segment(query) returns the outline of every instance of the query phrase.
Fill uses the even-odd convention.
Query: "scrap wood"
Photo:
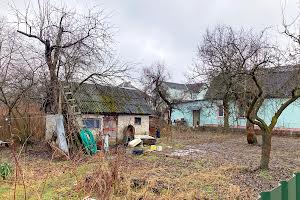
[[[68,155],[62,150],[55,145],[55,144],[48,142],[48,143],[53,151],[52,155],[52,159],[55,157],[64,157],[68,160],[71,160],[69,156],[70,155]]]

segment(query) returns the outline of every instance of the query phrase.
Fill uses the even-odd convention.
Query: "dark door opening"
[[[200,124],[200,110],[193,110],[193,127],[198,127]]]

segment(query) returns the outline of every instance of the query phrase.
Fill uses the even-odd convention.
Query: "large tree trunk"
[[[246,123],[246,124],[247,140],[248,144],[257,144],[257,139],[254,129],[254,124],[252,124],[248,119]]]
[[[271,150],[271,131],[263,131],[262,134],[262,151],[260,164],[260,168],[263,169],[269,169],[270,154]]]
[[[59,90],[59,86],[57,72],[56,70],[57,66],[56,67],[57,61],[57,55],[54,56],[56,56],[53,60],[52,57],[52,52],[50,42],[49,40],[46,40],[45,47],[45,57],[47,65],[49,70],[50,78],[50,88],[47,89],[50,90],[46,93],[48,94],[47,99],[49,103],[49,108],[47,109],[50,113],[57,114],[58,110],[58,104]]]
[[[229,105],[228,98],[225,97],[223,100],[224,116],[224,131],[228,131],[229,127],[229,115],[230,117],[229,109]]]
[[[55,72],[50,72],[50,84],[49,93],[47,94],[51,95],[48,97],[50,101],[50,112],[54,113],[55,115],[58,111],[59,89],[59,85],[57,76],[56,76]]]

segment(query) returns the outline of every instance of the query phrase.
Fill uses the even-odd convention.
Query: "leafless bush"
[[[110,195],[113,188],[113,182],[112,175],[107,171],[100,168],[96,171],[87,176],[86,177],[83,183],[80,184],[80,185],[83,189],[85,194],[92,195],[92,194],[96,195],[97,198],[104,199],[108,199],[108,198]]]
[[[103,162],[99,162],[99,156],[92,159],[97,159],[98,167],[94,168],[92,172],[85,176],[84,179],[79,182],[78,187],[80,191],[81,189],[86,196],[92,196],[101,199],[108,199],[114,193],[122,193],[122,186],[120,174],[120,169],[121,163],[124,159],[124,152],[118,149],[115,154],[109,155],[107,159],[113,158],[106,167],[105,163],[108,161],[104,157],[100,155]]]

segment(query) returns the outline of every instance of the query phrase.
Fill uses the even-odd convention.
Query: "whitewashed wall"
[[[134,126],[135,130],[135,134],[149,135],[149,116],[141,115],[119,115],[118,118],[118,135],[123,135],[123,130],[129,125],[130,125]],[[141,125],[137,125],[133,122],[135,122],[135,117],[140,117],[141,119]]]
[[[134,126],[135,130],[135,134],[148,135],[149,133],[149,116],[143,115],[119,115],[118,118],[117,123],[118,135],[118,139],[121,140],[123,139],[123,132],[126,126],[130,125]],[[87,114],[77,117],[78,123],[81,127],[83,127],[82,120],[88,118],[99,118],[100,120],[100,128],[90,129],[94,136],[98,135],[101,132],[103,132],[103,115]],[[135,117],[140,117],[141,119],[141,125],[139,125],[135,124]]]

